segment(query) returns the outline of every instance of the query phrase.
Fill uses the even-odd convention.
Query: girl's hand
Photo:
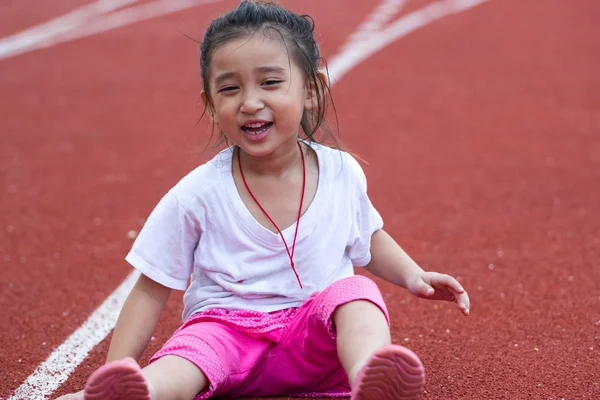
[[[83,390],[81,391],[76,393],[64,395],[58,398],[57,400],[82,400],[84,399]]]
[[[418,274],[407,283],[407,289],[414,295],[421,298],[433,300],[442,300],[455,302],[464,315],[469,315],[470,301],[467,293],[457,280],[448,275],[434,272],[423,272]]]

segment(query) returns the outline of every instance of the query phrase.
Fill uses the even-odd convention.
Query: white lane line
[[[110,13],[109,12],[140,0],[99,0],[95,3],[84,6],[46,23],[11,36],[0,39],[0,60],[9,58],[39,49],[46,48],[77,39],[111,30],[138,22],[158,17],[204,4],[213,3],[223,0],[157,0]]]
[[[383,0],[371,13],[357,28],[354,33],[349,36],[345,43],[344,47],[350,47],[359,41],[368,40],[371,36],[370,34],[374,32],[380,31],[382,27],[388,23],[391,18],[401,10],[408,0]]]
[[[467,10],[485,2],[489,0],[445,0],[432,3],[418,10],[405,15],[400,18],[382,30],[370,32],[365,40],[355,41],[353,46],[345,45],[341,46],[341,52],[332,57],[328,67],[330,77],[332,84],[339,80],[352,69],[362,62],[398,39],[443,17]]]
[[[48,47],[54,44],[54,39],[81,26],[87,21],[93,18],[139,1],[140,0],[98,0],[93,3],[81,6],[61,16],[13,35],[0,39],[0,60],[8,58],[40,48]]]
[[[203,4],[215,3],[223,0],[157,0],[152,2],[105,15],[103,18],[98,19],[71,33],[62,38],[61,42],[69,41],[119,28],[128,25],[150,19],[155,18]]]
[[[134,271],[123,282],[90,316],[84,324],[79,328],[48,357],[7,400],[38,400],[45,399],[53,393],[70,375],[87,356],[90,350],[103,340],[114,327],[123,304],[140,274]]]

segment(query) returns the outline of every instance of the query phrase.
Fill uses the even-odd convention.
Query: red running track
[[[600,4],[597,0],[561,1],[491,0],[471,10],[444,18],[402,38],[350,71],[332,90],[340,119],[341,139],[370,163],[366,166],[371,196],[385,218],[387,229],[423,267],[458,275],[472,297],[471,315],[464,319],[454,307],[413,298],[404,291],[380,282],[392,315],[394,340],[419,353],[428,371],[425,399],[600,399],[600,38]],[[210,18],[238,3],[232,0],[199,7],[0,61],[0,304],[3,314],[0,336],[0,398],[7,398],[60,345],[131,271],[123,259],[131,244],[126,232],[139,229],[159,198],[185,173],[211,155],[200,152],[207,139],[206,123],[193,127],[202,109],[196,105],[200,88],[196,46],[177,31],[200,37]],[[316,18],[324,56],[332,56],[375,5],[365,2],[305,0],[283,2]],[[8,35],[68,11],[84,2],[63,0],[42,5],[29,0],[0,6],[0,34]],[[88,375],[104,361],[109,337],[96,347],[55,395],[80,389]],[[164,342],[180,322],[181,298],[173,296],[142,362]],[[421,8],[427,1],[409,0],[403,13]]]

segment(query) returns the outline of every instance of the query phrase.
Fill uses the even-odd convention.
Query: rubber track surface
[[[464,318],[452,305],[423,301],[380,281],[392,318],[393,340],[418,353],[428,373],[424,399],[600,399],[600,212],[600,1],[547,1],[491,0],[471,10],[444,18],[400,39],[355,68],[332,89],[344,143],[364,159],[371,197],[385,220],[386,228],[424,268],[458,275],[472,298],[471,316]],[[201,111],[197,46],[179,32],[199,39],[209,20],[238,1],[230,0],[195,8],[0,61],[0,307],[2,315],[0,334],[0,398],[6,398],[91,314],[131,271],[123,259],[132,244],[128,231],[138,231],[158,200],[188,171],[211,156],[211,150],[201,153],[211,131],[206,120],[195,126]],[[324,57],[331,57],[375,6],[371,1],[290,0],[283,3],[314,16]],[[5,36],[68,11],[84,2],[62,0],[41,5],[28,0],[1,6],[0,28]],[[181,294],[173,294],[142,362],[142,366],[180,324]],[[55,395],[81,389],[92,372],[104,362],[110,337],[97,346]],[[409,0],[403,13],[421,8],[427,0]]]

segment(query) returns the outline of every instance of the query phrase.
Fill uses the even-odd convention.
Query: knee
[[[354,325],[359,324],[367,326],[377,326],[382,324],[389,325],[387,314],[375,303],[371,301],[362,299],[359,299],[348,302],[337,307],[332,318],[336,327],[349,325],[350,323]]]

